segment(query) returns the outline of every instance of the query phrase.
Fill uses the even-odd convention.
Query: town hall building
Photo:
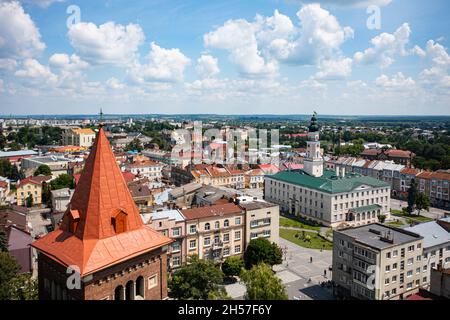
[[[273,175],[265,176],[265,183],[264,196],[266,200],[280,205],[281,211],[303,217],[334,228],[339,227],[358,226],[379,221],[379,216],[384,215],[387,219],[390,214],[390,185],[378,179],[350,172],[346,173],[345,169],[329,170],[324,168],[324,162],[320,147],[319,130],[316,114],[311,117],[308,136],[306,156],[304,160],[304,169],[282,171]]]
[[[38,251],[38,284],[39,298],[46,300],[150,300],[167,298],[167,247],[173,240],[144,225],[113,154],[103,128],[100,128],[73,196],[59,228],[34,242],[32,246]]]

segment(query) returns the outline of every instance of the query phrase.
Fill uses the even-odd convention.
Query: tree
[[[281,248],[277,244],[273,243],[272,244],[265,238],[258,238],[250,241],[244,254],[245,268],[250,269],[254,265],[256,265],[262,262],[270,265],[271,266],[282,263],[282,256],[283,254]]]
[[[143,150],[143,148],[142,144],[139,139],[135,138],[135,139],[131,141],[131,142],[126,145],[125,150],[126,151],[137,151],[139,152]]]
[[[11,300],[38,300],[38,288],[37,281],[31,278],[30,274],[20,274],[10,280],[10,291],[9,295]]]
[[[5,233],[6,232],[0,231],[0,252],[8,252],[8,244],[7,237]]]
[[[34,202],[32,194],[30,194],[26,199],[26,207],[30,208],[31,207],[33,206]]]
[[[56,190],[64,188],[74,189],[74,180],[73,176],[66,174],[61,174],[55,179],[50,182],[50,189],[52,190]]]
[[[285,290],[284,286],[279,278],[275,276],[270,266],[266,264],[262,263],[252,267],[252,269],[248,271],[244,270],[242,275],[242,279],[246,285],[246,289],[245,300],[287,300],[288,296]]]
[[[17,276],[20,270],[20,267],[15,259],[7,252],[0,252],[0,300],[5,300],[10,298],[11,289],[13,277],[14,278]]]
[[[415,200],[415,206],[418,211],[418,215],[420,215],[421,210],[425,210],[429,211],[429,208],[431,204],[430,201],[429,197],[426,194],[422,193],[418,193]]]
[[[221,296],[225,294],[225,290],[223,286],[223,274],[221,270],[215,266],[212,261],[200,259],[195,255],[189,258],[189,263],[177,270],[169,280],[168,286],[170,290],[170,296],[177,299],[184,299],[205,300],[212,296]]]
[[[34,176],[42,175],[47,176],[53,175],[52,174],[50,167],[47,165],[43,164],[39,166],[34,173]]]
[[[417,184],[415,180],[416,179],[412,179],[408,191],[407,201],[408,203],[407,210],[408,214],[412,214],[413,210],[414,212],[414,207],[416,199],[417,193]]]
[[[244,262],[241,257],[237,256],[231,256],[226,259],[222,265],[222,270],[225,275],[229,277],[238,276],[240,275],[241,271],[244,266]]]
[[[382,214],[380,214],[379,216],[378,214],[378,219],[380,223],[384,223],[386,219],[386,215]]]

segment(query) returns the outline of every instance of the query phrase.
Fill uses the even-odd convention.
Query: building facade
[[[237,255],[240,256],[244,253],[245,221],[245,212],[242,208],[232,203],[193,208],[180,211],[186,219],[186,249],[187,255],[197,255],[202,259],[209,259],[220,262],[229,256]]]
[[[73,129],[68,129],[63,132],[63,143],[66,145],[71,145],[75,146],[88,148],[91,147],[95,139],[95,133],[92,129],[88,128],[74,128],[76,129],[71,128]]]
[[[423,239],[420,235],[400,229],[388,227],[380,224],[372,224],[363,226],[333,231],[333,268],[332,279],[336,285],[335,293],[338,297],[342,297],[366,300],[395,300],[404,299],[418,292],[420,287],[428,280],[423,279],[422,261],[423,247]]]

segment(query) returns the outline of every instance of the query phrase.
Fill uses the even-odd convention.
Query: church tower
[[[316,112],[314,112],[310,123],[308,136],[306,157],[304,160],[304,171],[312,176],[319,177],[323,175],[323,159],[320,150],[319,131],[319,127],[317,123]]]
[[[172,240],[143,224],[141,217],[117,163],[102,126],[101,126],[86,162],[78,184],[59,228],[31,244],[38,252],[38,276],[39,298],[45,300],[147,300],[167,298],[167,249]]]

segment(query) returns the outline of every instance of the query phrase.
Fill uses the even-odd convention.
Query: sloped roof
[[[324,170],[323,176],[319,177],[315,177],[308,174],[302,170],[293,170],[289,171],[283,171],[267,177],[280,181],[281,181],[318,190],[319,191],[329,193],[340,193],[349,192],[361,186],[366,185],[373,187],[388,187],[389,184],[380,180],[367,176],[360,175],[355,173],[347,173],[345,177],[336,177],[335,172],[331,170]]]
[[[186,220],[197,219],[208,217],[218,216],[241,213],[243,212],[241,208],[233,203],[229,203],[225,204],[220,204],[195,208],[183,210],[181,212],[186,219]]]
[[[63,218],[60,228],[34,242],[32,246],[51,258],[66,266],[77,265],[80,269],[81,276],[86,275],[152,250],[159,248],[173,241],[172,240],[144,225],[134,202],[115,159],[103,128],[100,128],[74,194]],[[119,210],[126,214],[126,231],[121,233],[115,233],[111,220]],[[73,234],[70,227],[72,217],[79,215],[79,222],[76,230]]]
[[[405,230],[413,232],[419,234],[424,237],[424,243],[423,241],[424,248],[432,247],[437,245],[441,245],[446,243],[450,243],[450,233],[442,227],[435,221],[431,221],[416,225],[412,227],[405,228]]]

